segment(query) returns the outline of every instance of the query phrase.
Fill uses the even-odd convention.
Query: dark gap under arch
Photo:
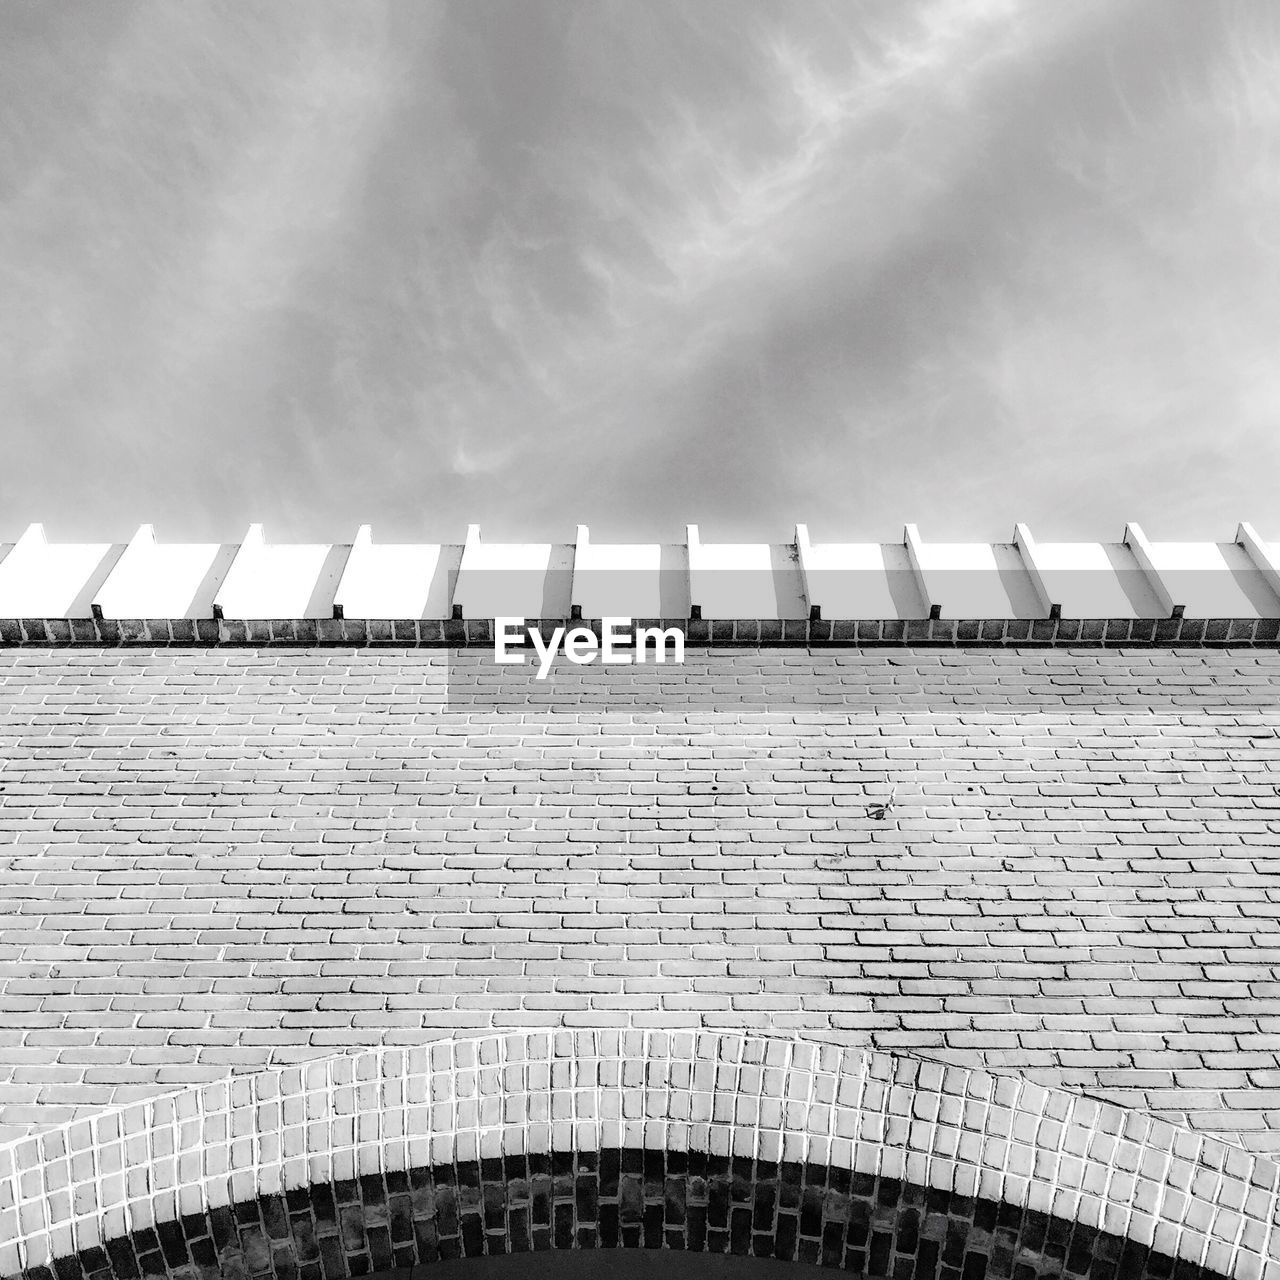
[[[429,1275],[434,1280],[784,1280],[803,1264],[789,1263],[769,1258],[664,1249],[629,1248],[625,1249],[562,1249],[433,1263],[429,1266],[377,1273],[366,1280],[422,1280]],[[871,1280],[845,1272],[853,1280]]]
[[[838,1268],[876,1280],[1225,1280],[1216,1273],[1082,1224],[1005,1204],[832,1167],[647,1149],[613,1149],[498,1158],[378,1174],[273,1194],[146,1229],[25,1273],[24,1280],[342,1280],[438,1264],[548,1250],[661,1250],[798,1262]],[[517,1272],[505,1268],[492,1280],[517,1280]]]

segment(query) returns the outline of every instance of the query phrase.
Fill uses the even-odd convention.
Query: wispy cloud
[[[275,536],[318,536],[375,517],[381,536],[454,536],[475,519],[559,537],[579,518],[604,523],[606,536],[654,536],[698,518],[711,536],[770,535],[805,517],[820,536],[890,536],[901,518],[921,518],[934,536],[1002,536],[1015,516],[1076,536],[1106,536],[1127,515],[1182,536],[1213,536],[1235,518],[1280,522],[1265,474],[1276,453],[1279,238],[1268,217],[1280,192],[1280,17],[1262,0],[1184,6],[967,0],[790,5],[771,0],[487,6],[294,3],[258,8],[68,3],[0,11],[0,170],[10,181],[0,206],[0,415],[12,427],[0,498],[13,519],[95,534],[153,518],[164,536],[230,536],[250,517],[270,520]]]

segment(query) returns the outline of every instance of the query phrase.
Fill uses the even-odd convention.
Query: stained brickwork
[[[497,667],[483,650],[0,650],[0,848],[5,909],[0,924],[0,1138],[13,1137],[129,1098],[340,1050],[512,1025],[767,1028],[981,1064],[1100,1095],[1264,1152],[1279,1149],[1277,1034],[1278,654],[1260,650],[732,650],[690,651],[682,668],[563,668],[542,684],[528,667]]]

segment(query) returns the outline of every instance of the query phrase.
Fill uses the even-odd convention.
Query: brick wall
[[[704,650],[669,668],[567,667],[540,683],[529,668],[495,667],[483,650],[0,650],[0,893],[0,1140],[173,1087],[374,1044],[409,1045],[471,1029],[544,1026],[769,1029],[995,1068],[1102,1096],[1264,1153],[1279,1150],[1277,876],[1280,655],[1266,650]]]

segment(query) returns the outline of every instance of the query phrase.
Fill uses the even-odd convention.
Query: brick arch
[[[27,1273],[31,1280],[132,1280],[137,1277],[212,1280],[330,1280],[374,1274],[389,1280],[412,1280],[424,1265],[478,1280],[502,1280],[513,1271],[449,1266],[555,1251],[675,1250],[688,1255],[749,1258],[839,1268],[867,1277],[911,1276],[912,1280],[1089,1277],[1093,1280],[1224,1280],[1196,1263],[1155,1255],[1149,1246],[1035,1211],[836,1168],[684,1152],[626,1148],[516,1156],[378,1174],[271,1194],[135,1231]]]
[[[23,1272],[32,1280],[130,1280],[141,1275],[205,1280],[215,1275],[330,1280],[448,1259],[552,1248],[645,1247],[766,1256],[914,1276],[1207,1276],[1270,1280],[1280,1271],[1274,1230],[1280,1173],[1271,1162],[1144,1115],[995,1073],[801,1040],[706,1032],[529,1031],[441,1041],[415,1049],[378,1049],[250,1075],[114,1110],[0,1148],[0,1274]]]

